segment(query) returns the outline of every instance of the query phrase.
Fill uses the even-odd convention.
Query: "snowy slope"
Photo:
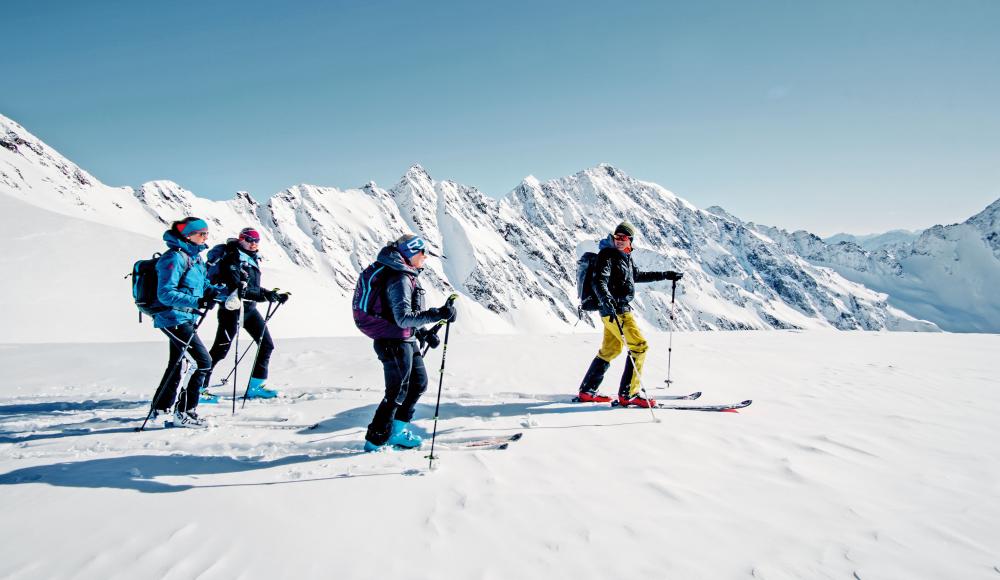
[[[920,235],[921,231],[914,231],[898,229],[883,233],[858,236],[844,233],[834,235],[823,239],[827,244],[834,245],[844,242],[849,242],[869,251],[875,251],[888,246],[911,242]]]
[[[255,578],[311,578],[727,579],[877,578],[992,580],[1000,566],[1000,437],[995,334],[784,332],[674,333],[673,391],[702,389],[707,403],[753,398],[754,404],[737,415],[657,410],[661,423],[651,423],[649,412],[565,403],[599,344],[598,334],[451,337],[439,430],[440,441],[524,431],[524,437],[505,451],[462,451],[438,448],[438,470],[427,472],[426,451],[360,454],[362,433],[381,394],[381,369],[365,338],[281,340],[272,367],[273,382],[288,396],[273,403],[251,403],[233,419],[225,406],[204,410],[219,427],[207,432],[131,431],[143,415],[166,355],[164,343],[12,346],[0,348],[0,501],[0,577],[14,579]],[[652,332],[645,384],[652,388],[665,377],[667,335]],[[430,432],[434,386],[418,406],[415,427]],[[436,386],[440,351],[430,354],[431,384]],[[611,390],[623,366],[619,358],[604,387]]]
[[[888,295],[890,304],[919,318],[934,322],[945,330],[964,332],[1000,332],[1000,242],[1000,199],[963,223],[928,228],[911,237],[904,236],[871,249],[847,241],[831,244],[805,231],[789,232],[776,228],[751,224],[747,225],[775,241],[787,251],[796,253],[815,265],[830,268],[846,278]]]
[[[463,322],[461,332],[564,332],[595,327],[595,315],[589,315],[577,326],[575,276],[576,258],[596,245],[620,219],[629,219],[641,229],[634,258],[642,269],[678,269],[687,274],[678,288],[675,327],[693,329],[835,328],[912,330],[937,328],[888,305],[884,295],[848,281],[827,268],[819,268],[741,223],[698,209],[658,185],[640,181],[607,164],[543,183],[530,176],[501,201],[490,198],[474,188],[451,181],[434,181],[421,166],[413,166],[390,190],[370,183],[360,188],[339,189],[302,184],[277,193],[261,204],[244,191],[227,201],[208,201],[168,180],[151,181],[134,189],[106,187],[12,121],[0,116],[0,197],[11,197],[36,209],[92,222],[96,233],[110,226],[154,240],[154,245],[118,246],[111,252],[89,252],[93,259],[114,259],[115,267],[127,271],[132,261],[159,247],[159,239],[168,222],[193,213],[213,223],[214,244],[249,224],[261,230],[266,284],[293,291],[294,300],[275,321],[275,331],[293,336],[354,335],[346,307],[358,273],[384,243],[409,230],[425,236],[437,256],[429,258],[425,280],[431,305],[455,291],[464,296],[459,307]],[[87,277],[89,288],[110,300],[89,301],[78,293],[67,292],[43,324],[66,332],[48,335],[50,340],[96,340],[86,329],[54,324],[81,310],[92,310],[108,322],[102,341],[123,324],[120,309],[109,302],[116,293],[126,299],[121,281],[104,275]],[[635,306],[645,325],[663,330],[670,327],[670,284],[665,282],[640,286]],[[37,282],[55,288],[63,285],[64,274],[42,263],[32,263]],[[12,329],[8,341],[38,340],[38,333],[19,326]],[[46,241],[46,251],[71,253],[94,242],[75,247]],[[18,236],[28,235],[31,220],[12,217]],[[4,288],[0,298],[16,301],[24,293],[8,297]],[[121,333],[121,340],[134,338],[132,330]]]

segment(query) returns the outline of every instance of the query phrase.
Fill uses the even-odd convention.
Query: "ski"
[[[702,396],[702,392],[698,391],[689,394],[683,395],[663,395],[655,397],[656,399],[661,400],[696,400]]]
[[[685,405],[665,404],[657,403],[654,408],[659,409],[683,410],[716,412],[735,412],[740,409],[750,406],[753,400],[745,400],[741,402],[733,404],[707,405]],[[612,408],[624,408],[616,401],[612,403]],[[640,409],[646,407],[631,406],[630,408]]]
[[[683,395],[666,395],[655,397],[659,400],[695,400],[701,397],[703,393],[699,391]],[[573,397],[570,402],[577,403],[583,402],[577,397]],[[618,406],[617,401],[612,401],[612,406]]]
[[[228,422],[220,424],[219,426],[230,426],[240,428],[255,428],[268,429],[291,430],[316,430],[320,425],[320,423],[306,424],[291,424],[279,421],[272,423],[260,421],[261,422],[252,422],[240,421],[238,422]]]
[[[436,445],[438,448],[449,450],[500,450],[507,449],[510,443],[520,440],[524,434],[519,432],[512,435],[505,436],[474,437],[439,441]]]

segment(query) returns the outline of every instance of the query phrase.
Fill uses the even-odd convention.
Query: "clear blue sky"
[[[775,0],[608,2],[353,1],[349,2],[54,2],[40,1],[4,3],[0,109],[109,185],[136,185],[152,179],[171,179],[200,195],[221,200],[244,188],[260,199],[300,182],[351,188],[373,180],[388,188],[414,163],[422,163],[436,179],[454,179],[500,197],[530,174],[543,179],[567,175],[604,161],[634,176],[659,183],[703,208],[717,203],[743,219],[827,235],[840,231],[863,233],[962,221],[1000,196],[1000,2],[993,0],[904,1],[896,0],[781,1]]]

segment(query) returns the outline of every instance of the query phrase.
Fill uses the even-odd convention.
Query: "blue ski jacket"
[[[197,323],[199,316],[198,302],[205,294],[207,288],[213,288],[217,294],[225,294],[224,286],[214,286],[209,283],[205,263],[199,254],[209,246],[202,244],[194,244],[168,230],[162,235],[168,249],[157,262],[157,298],[168,309],[154,315],[154,328],[167,328],[189,323]]]

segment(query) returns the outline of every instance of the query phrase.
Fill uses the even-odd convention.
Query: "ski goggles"
[[[413,257],[418,253],[425,252],[426,248],[424,240],[418,236],[414,236],[405,242],[398,244],[398,248],[401,254],[402,254],[408,259]]]
[[[250,228],[246,228],[239,233],[239,238],[248,243],[253,244],[258,244],[260,241],[260,237],[259,233],[255,230]]]

